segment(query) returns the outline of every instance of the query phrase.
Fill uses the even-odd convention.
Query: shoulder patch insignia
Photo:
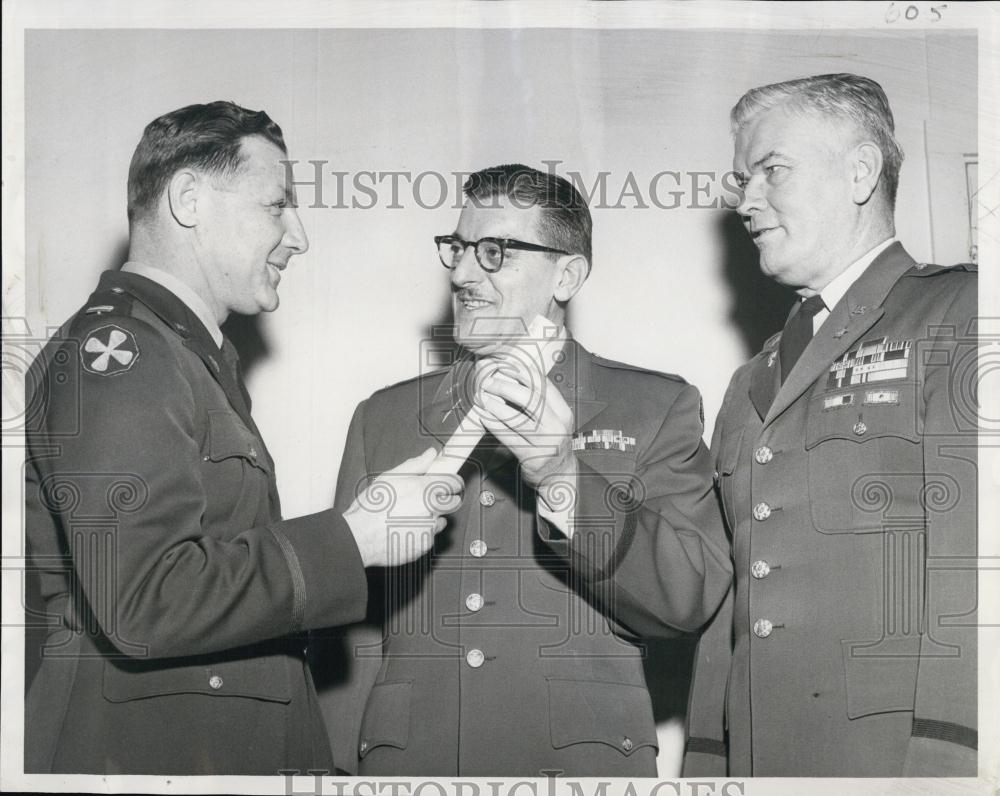
[[[99,375],[115,375],[129,370],[139,357],[139,350],[133,333],[116,325],[107,325],[90,332],[80,349],[80,354],[83,366],[86,371]]]

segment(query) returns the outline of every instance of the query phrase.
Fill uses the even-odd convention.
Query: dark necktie
[[[818,294],[802,301],[797,309],[787,321],[781,336],[779,346],[779,358],[781,370],[781,383],[783,384],[813,336],[813,317],[825,307],[823,300]]]

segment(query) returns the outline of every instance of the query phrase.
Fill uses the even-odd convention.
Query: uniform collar
[[[165,270],[139,262],[129,261],[122,267],[121,272],[137,274],[157,283],[178,298],[198,318],[217,346],[221,348],[223,341],[223,334],[213,314],[203,299],[187,284]]]
[[[849,289],[864,273],[876,258],[891,245],[896,242],[896,238],[893,236],[874,247],[853,263],[819,292],[827,310],[833,309]]]

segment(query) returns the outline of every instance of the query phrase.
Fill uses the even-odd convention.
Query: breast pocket
[[[204,478],[209,499],[206,511],[207,524],[213,524],[213,520],[226,522],[230,526],[240,530],[253,524],[261,513],[267,499],[270,471],[267,455],[256,436],[235,413],[227,409],[209,410],[209,431],[203,460],[205,467]]]
[[[880,532],[894,519],[919,521],[923,514],[924,480],[917,386],[915,382],[890,382],[885,386],[859,385],[848,391],[825,391],[812,397],[809,406],[805,446],[808,456],[809,499],[813,524],[817,531],[828,534]]]

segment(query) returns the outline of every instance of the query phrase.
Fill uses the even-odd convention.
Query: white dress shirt
[[[897,240],[896,237],[891,237],[870,250],[831,281],[819,294],[823,300],[824,306],[813,318],[813,335],[817,333],[822,325],[829,316],[832,310],[852,285],[881,253]]]

